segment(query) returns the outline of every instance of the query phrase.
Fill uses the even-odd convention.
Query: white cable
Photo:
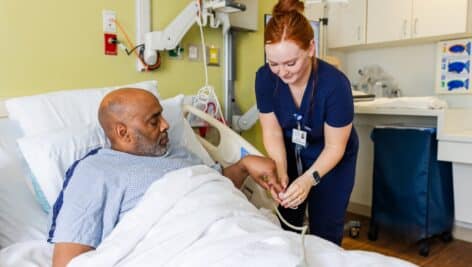
[[[200,12],[198,14],[198,23],[200,31],[201,42],[202,46],[203,60],[205,76],[205,86],[208,86],[208,70],[206,54],[206,48],[204,35],[203,30],[203,25],[202,11],[203,11],[202,7],[199,2],[200,1],[197,1],[199,8]]]
[[[226,122],[222,111],[221,106],[217,97],[213,86],[209,85],[208,74],[208,68],[207,61],[205,40],[203,30],[203,16],[202,18],[203,9],[199,1],[197,0],[197,4],[199,8],[199,11],[197,19],[197,23],[199,27],[202,47],[203,61],[205,77],[205,85],[198,91],[197,96],[197,104],[196,102],[197,107],[204,107],[203,111],[207,110],[209,100],[213,98],[215,101],[216,108],[215,117],[216,119],[218,117],[218,113],[224,124],[226,124]]]
[[[302,249],[301,247],[303,260],[304,262],[304,266],[308,266],[307,263],[305,249],[305,244],[304,242],[308,226],[296,226],[291,224],[284,218],[283,217],[279,211],[276,205],[274,203],[273,208],[273,209],[281,221],[290,228],[296,231],[301,231],[301,241]]]

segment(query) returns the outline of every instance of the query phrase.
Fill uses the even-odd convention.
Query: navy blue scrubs
[[[301,150],[301,158],[304,172],[311,166],[320,154],[324,147],[324,123],[334,127],[345,127],[353,121],[354,113],[354,108],[350,82],[344,74],[329,64],[317,58],[317,67],[310,77],[299,108],[297,108],[292,96],[288,85],[272,72],[267,64],[263,66],[257,71],[255,84],[257,104],[260,113],[274,113],[283,131],[285,145],[287,156],[287,169],[290,183],[298,177],[295,156],[295,146],[291,140],[293,128],[297,128],[297,122],[295,114],[302,116],[301,123],[301,128],[307,132],[307,146]],[[355,129],[352,128],[343,158],[337,165],[322,178],[320,183],[311,189],[306,201],[296,209],[278,208],[286,220],[295,225],[302,225],[304,218],[304,212],[308,202],[308,208],[310,233],[316,235],[340,245],[342,240],[345,213],[354,183],[356,161],[358,149],[358,139]]]

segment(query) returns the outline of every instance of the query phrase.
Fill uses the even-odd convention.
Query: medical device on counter
[[[401,94],[401,90],[399,89],[397,84],[392,76],[385,72],[381,66],[375,64],[373,65],[368,65],[357,71],[361,78],[358,83],[354,84],[354,89],[357,90],[362,91],[369,95],[375,95],[375,97],[399,97]]]

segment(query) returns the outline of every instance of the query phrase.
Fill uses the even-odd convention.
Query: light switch
[[[195,44],[189,44],[188,47],[188,59],[194,61],[198,61],[200,59],[199,56],[199,46]]]
[[[103,32],[108,33],[116,33],[116,25],[115,21],[116,17],[116,13],[115,11],[107,10],[103,10],[102,14],[103,22]]]

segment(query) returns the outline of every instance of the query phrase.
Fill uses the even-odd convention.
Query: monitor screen
[[[316,53],[316,57],[319,57],[320,53],[320,28],[321,26],[320,21],[316,20],[309,20],[314,32],[314,37]],[[272,16],[271,14],[265,14],[264,17],[264,25],[266,26]],[[266,63],[267,61],[266,56],[264,51],[264,59]]]

